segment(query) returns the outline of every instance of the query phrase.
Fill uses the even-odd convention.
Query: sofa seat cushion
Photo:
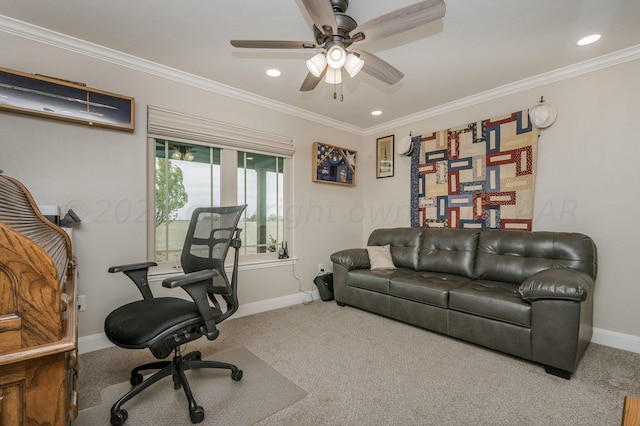
[[[373,270],[367,269],[353,270],[348,273],[347,285],[353,287],[374,291],[380,293],[389,294],[389,284],[392,279],[412,274],[414,271],[410,269],[403,268],[399,268],[395,270]]]
[[[453,288],[459,287],[470,280],[468,278],[457,275],[422,271],[396,277],[390,280],[389,294],[398,297],[443,308],[447,308],[449,303],[449,291]]]
[[[519,293],[517,285],[501,282],[485,280],[474,280],[466,283],[459,287],[451,289],[449,293],[449,308],[454,310],[510,323],[529,328],[531,327],[531,305],[523,301]]]

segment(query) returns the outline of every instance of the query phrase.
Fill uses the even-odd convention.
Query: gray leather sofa
[[[389,244],[395,270],[371,270],[367,248],[343,250],[332,254],[334,294],[337,304],[356,307],[509,354],[544,365],[547,372],[568,379],[575,370],[592,336],[593,289],[597,271],[597,251],[593,240],[582,233],[534,232],[511,230],[472,230],[421,228],[377,229],[370,235],[367,246],[383,246]]]

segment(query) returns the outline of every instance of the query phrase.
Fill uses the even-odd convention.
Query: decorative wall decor
[[[357,170],[357,151],[318,142],[314,142],[312,152],[313,156],[312,181],[352,186],[356,184]]]
[[[394,135],[384,137],[376,139],[376,178],[382,178],[394,176]]]
[[[134,98],[115,94],[95,89],[89,88],[82,84],[38,75],[29,74],[0,67],[0,109],[8,111],[79,123],[92,126],[109,128],[133,132],[134,128]]]
[[[412,156],[411,184],[412,190],[412,226],[485,229],[511,229],[532,230],[533,209],[536,169],[537,145],[539,130],[530,124],[528,111],[524,110],[505,116],[480,121],[412,138],[416,147]]]

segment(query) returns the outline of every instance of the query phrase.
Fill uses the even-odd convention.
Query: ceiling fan
[[[341,83],[343,67],[351,77],[355,76],[360,70],[390,85],[395,84],[403,78],[404,74],[387,62],[373,54],[359,49],[346,50],[356,43],[366,42],[382,39],[444,17],[446,9],[444,0],[430,0],[422,1],[380,16],[360,25],[352,18],[345,13],[349,4],[349,0],[301,0],[314,23],[313,29],[315,42],[266,40],[230,40],[232,46],[240,48],[304,49],[324,49],[324,51],[315,55],[306,62],[309,71],[299,91],[312,91],[322,79],[331,84]]]

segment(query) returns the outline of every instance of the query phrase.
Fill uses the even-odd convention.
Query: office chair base
[[[241,380],[243,375],[242,371],[232,364],[222,362],[202,360],[200,351],[194,351],[182,356],[178,347],[174,352],[174,357],[172,361],[161,361],[142,365],[133,369],[131,373],[130,382],[133,387],[112,406],[110,423],[114,426],[122,426],[127,421],[128,412],[122,408],[123,404],[147,388],[168,375],[172,376],[175,389],[183,388],[188,401],[190,419],[193,424],[203,422],[205,416],[203,407],[197,405],[184,372],[191,369],[204,368],[221,368],[231,370],[231,378],[235,381]],[[144,380],[140,370],[159,369],[156,373]]]

